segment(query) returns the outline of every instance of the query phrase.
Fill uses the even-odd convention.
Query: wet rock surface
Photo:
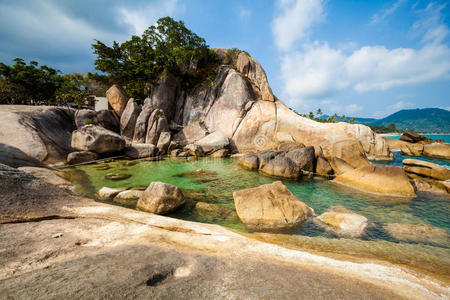
[[[328,208],[327,212],[324,213],[313,219],[315,224],[319,227],[332,234],[339,237],[354,238],[358,238],[364,235],[365,231],[369,224],[369,222],[367,218],[363,216],[341,206],[333,206]]]

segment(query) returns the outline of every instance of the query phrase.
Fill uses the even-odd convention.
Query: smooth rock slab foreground
[[[161,182],[152,182],[142,195],[137,204],[137,208],[143,211],[158,214],[164,214],[173,211],[185,203],[184,197],[181,191],[178,187],[168,184]]]
[[[248,229],[258,231],[269,231],[288,230],[296,227],[300,225],[309,218],[313,214],[313,210],[294,196],[280,180],[271,184],[267,184],[252,188],[242,190],[234,192],[233,195],[237,213],[240,219]]]
[[[317,226],[334,235],[339,237],[352,238],[359,238],[364,234],[369,222],[367,218],[343,207],[339,206],[332,206],[324,213],[315,218],[314,217],[314,222]]]

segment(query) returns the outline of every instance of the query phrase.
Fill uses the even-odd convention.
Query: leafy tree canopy
[[[148,95],[151,88],[160,76],[166,72],[170,72],[184,78],[184,82],[192,85],[211,75],[218,63],[215,53],[208,48],[204,39],[186,28],[182,21],[176,21],[169,17],[158,19],[157,24],[148,28],[141,37],[133,35],[131,39],[120,44],[114,41],[110,47],[98,40],[91,46],[97,56],[95,63],[96,69],[109,75],[106,76],[97,75],[97,79],[109,84],[116,83],[122,85],[130,96],[143,98]]]

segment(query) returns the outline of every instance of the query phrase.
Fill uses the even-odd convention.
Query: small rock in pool
[[[111,168],[109,165],[102,165],[95,168],[97,170],[107,170]]]
[[[137,164],[137,162],[135,161],[126,161],[121,163],[123,164],[121,165],[126,166],[132,166]]]
[[[105,177],[105,179],[109,180],[113,180],[115,181],[127,179],[131,177],[133,175],[127,174],[120,174],[112,173],[108,173]]]

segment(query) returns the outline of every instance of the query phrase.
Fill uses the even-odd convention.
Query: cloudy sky
[[[0,0],[0,61],[9,64],[14,56],[37,61],[60,70],[64,73],[93,71],[94,56],[90,47],[95,38],[108,43],[127,40],[132,34],[140,34],[160,17],[167,16],[183,20],[189,28],[204,38],[211,47],[239,48],[247,51],[263,65],[275,94],[298,112],[306,112],[320,108],[326,113],[344,113],[348,116],[373,117],[383,117],[402,108],[440,107],[450,110],[450,3],[446,1],[395,0],[390,1],[312,0],[243,1],[197,0],[139,0],[135,1],[89,0]]]

